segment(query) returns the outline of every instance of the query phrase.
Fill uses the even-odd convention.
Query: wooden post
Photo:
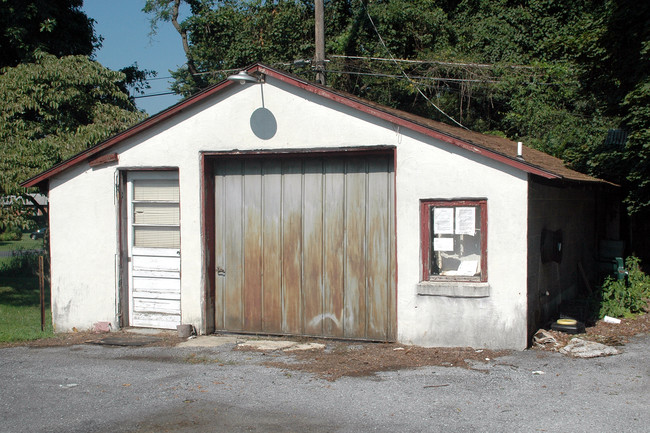
[[[324,0],[316,0],[314,5],[315,9],[315,49],[314,66],[316,70],[316,80],[319,84],[324,85],[326,84],[325,79],[325,47],[324,24]]]
[[[40,298],[41,318],[41,331],[44,331],[45,327],[45,307],[44,284],[44,258],[43,255],[39,256],[39,269],[38,273],[39,279]]]

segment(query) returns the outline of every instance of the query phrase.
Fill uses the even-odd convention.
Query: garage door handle
[[[220,276],[225,276],[225,270],[223,268],[219,267],[217,269],[217,274]]]

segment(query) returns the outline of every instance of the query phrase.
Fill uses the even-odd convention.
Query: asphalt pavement
[[[367,432],[650,432],[650,335],[632,338],[619,355],[588,359],[577,359],[556,353],[526,350],[475,365],[474,369],[451,367],[429,367],[380,373],[366,377],[345,377],[331,383],[308,373],[263,366],[264,361],[292,360],[290,355],[278,352],[233,351],[234,344],[224,344],[217,347],[120,347],[88,345],[42,348],[17,347],[0,349],[0,432]]]

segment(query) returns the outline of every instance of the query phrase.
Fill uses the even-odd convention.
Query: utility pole
[[[325,45],[324,22],[324,0],[315,0],[315,48],[314,67],[316,71],[316,80],[319,84],[324,85],[326,84],[325,75]]]

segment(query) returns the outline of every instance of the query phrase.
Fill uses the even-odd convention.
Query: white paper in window
[[[455,207],[456,213],[456,217],[455,234],[462,235],[464,234],[469,235],[475,235],[475,207]]]
[[[453,208],[434,208],[434,234],[453,234]]]
[[[457,275],[466,276],[474,276],[477,272],[479,262],[475,260],[467,260],[461,262],[457,271]]]
[[[452,238],[434,238],[434,251],[453,251],[454,249],[454,239]]]

